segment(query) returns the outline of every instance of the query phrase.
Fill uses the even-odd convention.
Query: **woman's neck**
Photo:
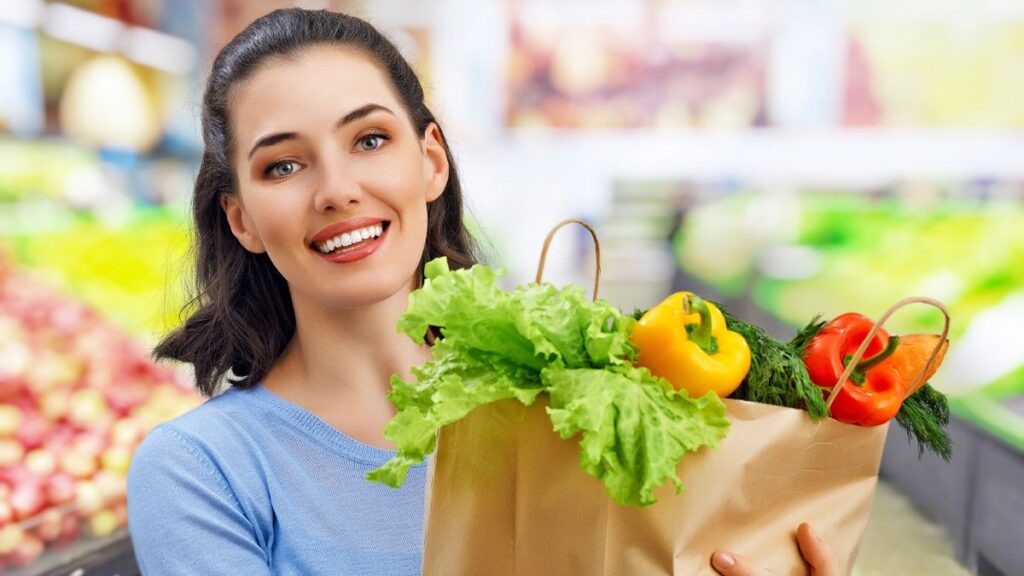
[[[265,379],[264,386],[276,394],[309,410],[337,428],[361,441],[384,447],[391,447],[382,437],[383,426],[395,411],[386,399],[392,373],[411,380],[410,368],[431,359],[429,347],[415,343],[396,330],[397,319],[405,311],[412,283],[391,297],[378,303],[351,309],[324,309],[295,298],[296,330],[292,339]]]

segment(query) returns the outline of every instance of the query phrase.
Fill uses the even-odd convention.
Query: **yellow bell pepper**
[[[638,349],[638,364],[649,369],[652,374],[664,378],[677,389],[684,389],[694,398],[713,391],[722,397],[728,396],[740,385],[750,368],[751,356],[748,344],[740,334],[728,330],[725,319],[716,306],[688,292],[680,292],[667,297],[663,302],[647,311],[640,319],[634,329],[631,339]]]

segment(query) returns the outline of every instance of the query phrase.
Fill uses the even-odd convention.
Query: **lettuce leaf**
[[[669,479],[681,490],[675,467],[685,452],[716,444],[729,431],[723,402],[713,394],[694,400],[642,369],[632,367],[636,352],[628,338],[636,321],[603,301],[591,301],[581,287],[526,284],[508,293],[496,284],[502,272],[480,265],[452,272],[443,257],[426,264],[424,286],[411,294],[407,309],[398,322],[398,330],[421,344],[430,326],[439,328],[443,337],[432,349],[434,359],[412,369],[413,383],[393,375],[389,399],[399,411],[385,428],[385,436],[397,446],[398,454],[385,465],[368,473],[367,479],[398,487],[404,482],[408,470],[435,450],[437,430],[462,418],[478,406],[512,397],[529,406],[542,391],[550,396],[549,414],[555,430],[566,440],[580,434],[580,463],[584,470],[603,481],[610,496],[621,504],[643,506],[654,502],[653,491]]]
[[[542,378],[550,395],[549,414],[556,430],[566,440],[581,432],[580,464],[585,471],[603,482],[608,493],[614,500],[623,505],[644,506],[655,503],[654,490],[670,479],[679,492],[684,487],[677,473],[677,465],[686,452],[696,451],[703,446],[716,447],[729,428],[724,405],[713,391],[695,400],[672,389],[665,380],[653,377],[646,368],[618,367],[603,369],[570,369],[551,367],[543,371]]]

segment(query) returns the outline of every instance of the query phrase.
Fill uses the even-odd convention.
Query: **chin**
[[[412,275],[408,277],[388,277],[388,275],[380,275],[361,285],[332,286],[330,299],[333,303],[333,307],[344,309],[351,309],[374,305],[389,300],[397,295],[411,291],[415,286],[415,277]]]

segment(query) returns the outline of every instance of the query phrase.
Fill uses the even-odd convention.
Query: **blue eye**
[[[364,151],[373,151],[380,148],[383,144],[384,141],[389,140],[389,137],[384,134],[378,133],[372,133],[374,134],[369,134],[363,137],[359,140],[360,148]],[[376,145],[370,144],[370,147],[366,146],[366,143],[375,141],[379,143]]]
[[[273,164],[267,167],[264,172],[264,175],[277,178],[281,178],[289,176],[295,173],[297,166],[294,161],[282,161]]]

